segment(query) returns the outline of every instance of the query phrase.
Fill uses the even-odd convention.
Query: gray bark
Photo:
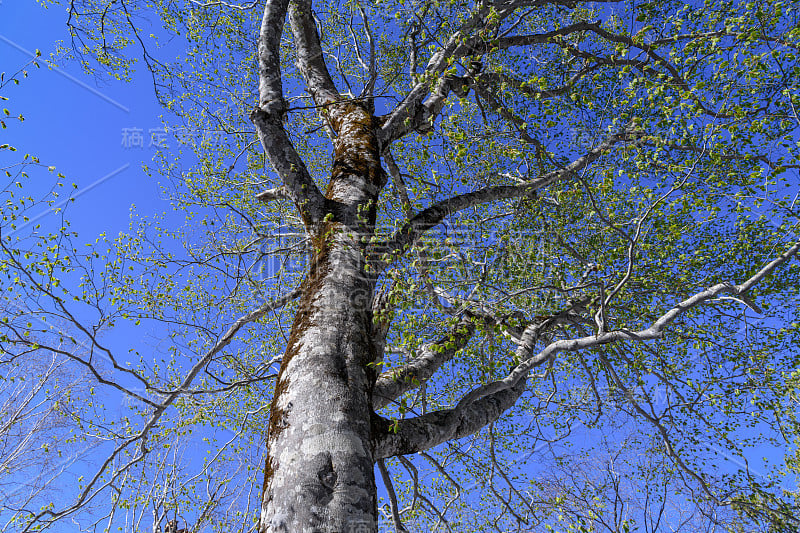
[[[276,384],[268,429],[268,448],[259,529],[260,533],[375,531],[377,523],[377,495],[373,471],[371,391],[376,377],[370,365],[375,360],[371,309],[374,280],[365,274],[365,252],[361,237],[372,230],[378,193],[385,182],[381,168],[372,114],[365,107],[339,97],[322,60],[318,38],[308,2],[296,2],[290,8],[290,18],[296,46],[297,63],[316,102],[325,106],[329,123],[337,135],[334,144],[334,161],[327,191],[323,198],[287,137],[278,114],[284,109],[276,104],[269,91],[280,81],[277,76],[264,80],[270,69],[262,69],[262,105],[253,116],[268,158],[284,182],[283,186],[302,214],[314,248],[311,268],[302,287],[302,296]],[[287,5],[280,0],[266,5],[263,28],[274,33],[263,35],[261,41],[277,48]],[[262,66],[273,60],[272,68],[279,72],[276,55],[261,49]]]
[[[259,106],[250,114],[258,136],[272,166],[283,182],[285,191],[298,209],[307,227],[315,226],[325,216],[326,202],[288,136],[283,126],[283,121],[286,110],[286,103],[283,97],[280,58],[280,42],[289,0],[270,0],[265,6],[258,43],[259,61]]]
[[[267,460],[260,532],[341,532],[358,530],[373,531],[376,525],[376,491],[373,473],[374,459],[371,444],[371,385],[374,379],[368,365],[373,359],[370,331],[372,319],[369,304],[371,293],[370,281],[363,275],[364,262],[358,235],[339,222],[328,225],[331,235],[321,237],[311,270],[303,288],[303,295],[277,381],[270,417]]]
[[[260,532],[278,532],[375,530],[377,499],[373,473],[371,392],[375,377],[370,365],[375,359],[372,337],[372,279],[365,275],[364,245],[361,239],[374,221],[374,201],[381,186],[381,174],[369,115],[362,109],[346,104],[350,108],[337,123],[336,157],[326,198],[344,207],[331,213],[312,234],[314,248],[312,265],[302,289],[303,293],[278,378],[271,410]]]
[[[511,387],[502,389],[493,394],[482,397],[462,408],[440,410],[392,424],[387,421],[385,430],[379,433],[375,442],[375,458],[378,459],[421,452],[448,441],[464,437],[475,433],[496,420],[515,404],[525,389],[526,381],[524,377]]]

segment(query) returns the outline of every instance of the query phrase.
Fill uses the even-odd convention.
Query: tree
[[[796,476],[797,303],[798,277],[797,238],[798,15],[792,3],[700,2],[693,6],[662,0],[646,3],[553,1],[374,3],[271,0],[241,4],[76,0],[67,4],[73,56],[93,73],[129,77],[138,56],[152,75],[155,94],[172,115],[182,154],[161,153],[150,172],[169,180],[175,207],[186,214],[186,226],[134,218],[130,232],[85,254],[68,243],[66,229],[54,230],[59,246],[31,253],[17,235],[2,235],[4,276],[19,280],[5,299],[23,303],[3,324],[3,352],[16,355],[41,350],[71,358],[109,391],[124,391],[136,400],[119,430],[102,422],[110,413],[72,414],[114,444],[66,505],[16,508],[12,522],[28,531],[85,511],[92,526],[126,508],[138,525],[158,486],[171,495],[153,504],[153,530],[177,512],[193,514],[187,523],[246,530],[253,498],[236,487],[261,436],[266,434],[266,455],[257,531],[377,531],[379,520],[375,465],[387,486],[387,513],[397,530],[447,528],[454,530],[556,528],[587,531],[657,527],[682,515],[664,508],[691,506],[691,519],[706,527],[796,529]],[[643,479],[643,518],[608,514],[608,505],[581,510],[589,501],[641,501],[626,493],[614,468],[599,486],[590,469],[562,470],[569,453],[556,445],[577,427],[608,430],[604,447],[637,450],[648,459],[625,482]],[[534,475],[529,487],[504,465],[510,451],[549,441],[558,480],[579,479],[578,491]],[[168,330],[134,369],[97,335],[125,324]],[[195,458],[177,451],[194,430],[217,452],[194,477],[187,472]],[[448,500],[464,475],[481,479],[490,490],[479,498]],[[768,442],[779,447],[787,458],[769,457],[761,480],[748,465]],[[76,334],[67,337],[34,327],[31,318],[64,320]],[[407,468],[412,484],[395,490],[388,467]],[[214,426],[235,429],[235,439],[213,445]],[[413,453],[429,462],[435,478],[419,476]],[[631,424],[640,429],[633,444],[619,436]],[[457,445],[469,438],[486,445],[471,450]],[[733,456],[743,468],[718,463]],[[657,478],[658,496],[646,487]],[[85,352],[63,348],[70,340]]]

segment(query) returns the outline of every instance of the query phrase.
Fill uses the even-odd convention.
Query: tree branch
[[[267,203],[275,200],[282,199],[286,199],[290,197],[284,186],[275,188],[266,190],[261,192],[256,195],[256,199],[263,203]]]
[[[281,75],[280,50],[280,44],[289,0],[268,0],[265,6],[258,41],[259,85],[259,108],[264,112],[271,115],[282,115],[286,105],[283,94]]]
[[[261,144],[272,166],[283,182],[286,192],[293,201],[307,226],[311,226],[322,220],[326,213],[326,202],[292,143],[283,126],[286,109],[286,103],[283,97],[280,58],[280,42],[288,4],[288,0],[269,0],[265,7],[258,41],[259,63],[259,106],[252,112],[250,117],[255,126]]]
[[[152,414],[139,432],[130,434],[123,442],[116,446],[97,469],[95,475],[87,482],[74,502],[69,506],[58,512],[47,508],[37,514],[25,530],[26,532],[44,516],[49,516],[48,522],[53,522],[78,510],[90,501],[106,487],[114,483],[117,477],[133,465],[143,460],[147,452],[146,445],[147,436],[156,425],[169,406],[181,395],[187,393],[191,384],[203,368],[218,353],[231,342],[241,327],[258,319],[270,312],[278,309],[301,295],[301,289],[296,289],[286,295],[266,303],[259,308],[237,319],[209,350],[192,367],[186,375],[178,388],[168,393]],[[117,462],[117,458],[124,450],[140,440],[140,451],[128,461],[111,473],[105,474],[109,466]],[[102,484],[96,489],[97,483]]]
[[[522,393],[530,370],[550,360],[559,352],[576,351],[621,341],[645,341],[662,337],[667,326],[687,311],[723,294],[732,294],[744,298],[749,290],[800,251],[800,240],[742,284],[723,283],[717,284],[682,301],[665,313],[647,328],[639,331],[619,330],[573,339],[560,340],[549,344],[535,356],[531,356],[543,324],[532,324],[525,329],[515,355],[521,361],[506,378],[477,388],[465,395],[453,409],[435,411],[418,417],[397,421],[393,428],[387,420],[387,429],[375,439],[375,457],[378,459],[423,451],[449,440],[467,436],[496,420],[515,403]]]
[[[313,16],[311,0],[296,0],[291,3],[289,9],[289,20],[294,38],[297,62],[297,66],[303,77],[316,105],[321,106],[330,104],[340,99],[340,95],[331,77],[324,59],[316,24]]]
[[[378,378],[374,387],[372,400],[373,410],[379,410],[401,395],[417,387],[422,383],[428,380],[442,365],[452,359],[456,353],[466,345],[474,333],[476,326],[474,320],[465,316],[446,334],[436,342],[424,345],[413,360],[398,368],[383,372]]]
[[[506,378],[478,388],[463,397],[455,409],[466,409],[470,404],[481,398],[512,387],[525,378],[531,369],[551,359],[559,352],[576,351],[621,341],[635,341],[639,342],[661,338],[666,327],[676,320],[681,314],[723,294],[733,294],[748,302],[747,292],[777,268],[800,252],[800,240],[779,256],[769,263],[752,277],[738,286],[727,282],[717,284],[682,301],[659,318],[648,328],[636,332],[625,329],[596,334],[576,339],[569,339],[553,342],[535,356],[530,357],[536,337],[531,325],[523,332],[522,341],[516,352],[516,357],[522,361]]]
[[[472,192],[461,194],[439,202],[425,209],[414,216],[383,245],[379,245],[371,251],[375,271],[380,272],[392,262],[404,254],[425,232],[440,223],[448,216],[459,211],[482,204],[526,196],[557,181],[580,171],[598,158],[614,144],[629,137],[631,133],[630,127],[626,126],[618,133],[611,135],[602,143],[563,168],[553,171],[529,181],[514,185],[489,186]]]
[[[399,512],[397,497],[392,482],[391,476],[387,468],[383,459],[379,459],[377,464],[389,498],[391,514],[396,533],[408,533],[408,531],[402,522]]]
[[[380,459],[424,451],[444,442],[465,437],[474,433],[500,417],[506,411],[514,405],[525,389],[525,379],[521,379],[513,387],[500,390],[471,403],[467,408],[459,410],[453,409],[435,411],[418,417],[398,421],[394,428],[388,427],[375,439],[375,459]],[[387,427],[391,424],[386,421]]]
[[[473,13],[439,50],[429,60],[424,72],[403,100],[385,119],[379,134],[381,145],[386,146],[412,131],[428,131],[433,121],[440,111],[456,80],[454,76],[441,76],[449,65],[448,60],[453,57],[463,57],[469,53],[468,37],[479,25],[484,23],[486,17],[490,12],[490,6],[485,6]],[[506,17],[512,10],[503,8],[500,20]]]
[[[552,31],[534,35],[506,37],[492,43],[491,48],[485,39],[478,37],[472,37],[478,24],[485,24],[490,12],[489,6],[485,6],[473,13],[439,50],[430,59],[420,79],[400,104],[386,117],[379,136],[383,147],[412,131],[426,132],[431,129],[433,121],[440,112],[451,91],[461,89],[463,85],[463,79],[456,76],[441,76],[449,66],[452,57],[460,58],[488,53],[494,49],[550,42],[559,37],[582,31],[597,30],[600,24],[582,21]],[[492,24],[499,24],[519,7],[563,3],[547,0],[527,2],[510,2],[491,6],[494,18]],[[468,73],[468,77],[477,74],[476,70]]]

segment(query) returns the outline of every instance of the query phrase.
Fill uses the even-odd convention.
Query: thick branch
[[[375,440],[375,459],[379,459],[424,451],[445,442],[470,435],[496,420],[514,404],[524,391],[526,382],[523,378],[513,387],[501,390],[494,394],[482,398],[472,403],[467,408],[459,410],[453,409],[436,411],[418,417],[398,421],[396,426],[385,431]]]
[[[467,43],[467,37],[479,26],[485,24],[485,19],[490,11],[489,7],[483,7],[466,20],[459,30],[454,33],[447,42],[430,58],[423,74],[419,76],[419,80],[404,99],[385,119],[379,135],[382,146],[388,146],[391,142],[400,138],[412,131],[427,131],[442,108],[445,100],[458,81],[454,76],[440,76],[448,67],[450,58],[466,56],[470,49]],[[500,15],[500,20],[509,14],[514,9],[504,9]]]
[[[504,84],[510,85],[519,92],[535,99],[548,99],[563,95],[573,88],[578,81],[588,74],[593,72],[598,69],[601,65],[596,63],[583,68],[575,73],[561,86],[551,87],[539,90],[535,89],[530,86],[525,84],[520,80],[508,74],[491,72],[483,73],[476,79],[477,85],[487,87],[498,87]]]
[[[265,6],[258,43],[259,59],[259,107],[254,110],[250,117],[254,124],[260,141],[272,166],[283,182],[286,192],[295,204],[307,226],[315,225],[326,215],[325,200],[309,173],[304,163],[295,149],[283,126],[283,121],[286,111],[286,103],[283,97],[280,58],[280,42],[288,4],[288,0],[269,0]]]
[[[289,18],[294,38],[298,68],[303,76],[309,91],[313,98],[316,105],[321,106],[330,104],[340,99],[338,91],[333,82],[324,59],[319,37],[312,11],[312,0],[298,0],[291,3],[289,10]]]
[[[286,187],[276,187],[278,188],[269,189],[261,192],[256,195],[256,199],[263,203],[267,203],[276,200],[290,198],[285,188]]]
[[[260,109],[255,109],[251,115],[251,119],[255,125],[257,134],[264,150],[273,168],[280,177],[284,185],[283,189],[296,206],[306,226],[311,226],[322,220],[327,212],[326,207],[327,203],[293,145],[284,128],[280,117],[269,114]]]
[[[486,7],[475,12],[429,61],[420,80],[398,106],[386,118],[380,134],[381,141],[384,146],[412,131],[428,131],[432,126],[432,122],[440,112],[451,91],[462,89],[463,81],[456,76],[440,76],[449,66],[449,59],[484,54],[491,51],[488,43],[481,37],[469,37],[474,34],[477,26],[486,24],[485,20],[490,11]],[[597,23],[579,22],[559,29],[541,34],[500,39],[503,48],[513,46],[551,42],[556,38],[580,31],[586,31],[597,27]],[[509,2],[496,12],[497,19],[492,24],[497,24],[523,5],[540,5],[552,2]],[[498,48],[495,40],[491,48]]]
[[[288,4],[288,0],[269,0],[265,5],[258,42],[259,78],[259,108],[266,113],[271,114],[282,115],[285,110],[285,104],[282,87],[280,57],[280,43]]]
[[[526,46],[534,44],[541,44],[553,42],[555,38],[569,35],[573,33],[585,31],[596,31],[599,27],[599,22],[580,21],[551,31],[537,34],[509,36],[501,38],[492,43],[495,48],[502,49],[517,46]],[[481,41],[474,40],[471,42],[472,48],[477,48],[481,45],[486,45]]]
[[[447,97],[451,91],[459,87],[458,77],[452,76],[440,76],[450,65],[452,58],[481,55],[490,51],[484,38],[471,37],[479,32],[487,34],[520,8],[533,8],[551,4],[573,5],[570,0],[527,0],[525,1],[491,2],[479,2],[480,6],[430,59],[423,74],[418,76],[419,80],[400,104],[387,116],[380,133],[380,139],[383,147],[412,131],[425,131],[440,112]],[[555,31],[555,35],[587,30],[583,26],[592,23],[581,22]],[[554,37],[549,35],[543,42]],[[617,0],[601,0],[613,2]]]
[[[379,376],[374,388],[372,401],[373,409],[377,410],[383,408],[393,400],[406,392],[415,388],[427,380],[445,363],[451,360],[455,354],[467,344],[475,331],[475,322],[464,316],[449,332],[436,342],[424,345],[415,358],[399,368],[386,371]]]

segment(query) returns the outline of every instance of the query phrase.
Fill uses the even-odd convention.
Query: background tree
[[[3,273],[11,281],[2,340],[5,355],[58,354],[102,384],[103,394],[127,393],[126,408],[70,412],[84,443],[103,441],[74,495],[7,506],[8,526],[29,531],[74,516],[88,530],[124,523],[155,529],[177,515],[195,530],[373,531],[390,520],[397,530],[657,530],[662,527],[793,531],[796,513],[797,253],[798,19],[793,4],[551,1],[378,3],[289,1],[184,3],[75,0],[66,7],[73,40],[67,53],[94,74],[128,77],[137,60],[147,67],[181,151],[161,154],[147,169],[164,180],[186,224],[135,217],[129,232],[81,253],[66,228],[29,236],[52,245],[40,250],[3,228]],[[127,330],[155,335],[146,354],[99,338]],[[57,321],[70,336],[33,325]],[[265,464],[262,495],[253,470]],[[375,470],[387,488],[379,504]],[[22,205],[9,195],[6,210]]]

